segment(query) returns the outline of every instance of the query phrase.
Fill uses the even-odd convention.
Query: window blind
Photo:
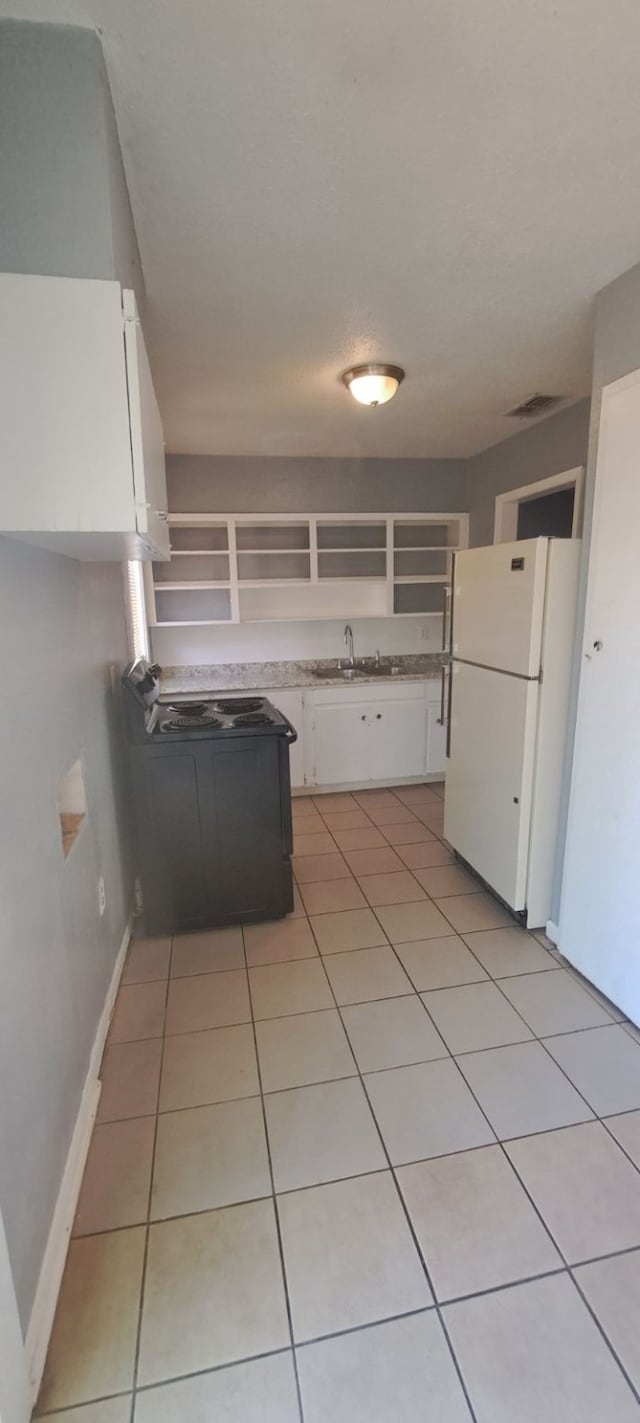
[[[143,657],[149,659],[149,638],[146,609],[143,568],[141,561],[127,561],[124,565],[125,587],[125,600],[130,650],[133,658]]]

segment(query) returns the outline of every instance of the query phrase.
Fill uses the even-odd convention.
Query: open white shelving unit
[[[227,515],[170,513],[169,517],[171,560],[145,568],[149,623],[156,626],[212,625],[243,622],[351,618],[442,616],[454,551],[468,544],[468,516],[464,514],[395,514]]]

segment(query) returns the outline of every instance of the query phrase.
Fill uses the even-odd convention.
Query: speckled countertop
[[[161,676],[161,696],[187,697],[196,693],[232,691],[251,689],[273,690],[288,687],[314,687],[352,684],[339,676],[316,678],[313,671],[318,668],[339,668],[336,661],[318,659],[313,661],[246,663],[164,667]],[[439,677],[443,659],[440,653],[421,655],[400,655],[395,658],[383,657],[383,666],[398,667],[399,671],[386,677],[381,675],[360,675],[355,680],[356,684],[420,680]]]

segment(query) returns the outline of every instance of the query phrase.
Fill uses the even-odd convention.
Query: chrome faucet
[[[353,668],[355,664],[353,632],[350,624],[346,624],[344,631],[344,641],[349,650],[349,665]]]

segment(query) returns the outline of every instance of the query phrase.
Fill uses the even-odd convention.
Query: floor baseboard
[[[129,916],[121,942],[95,1037],[79,1108],[46,1246],[25,1342],[25,1357],[32,1400],[35,1405],[40,1386],[59,1293],[92,1131],[97,1112],[101,1088],[99,1072],[110,1022],[133,926],[133,915]]]
[[[554,921],[551,920],[547,921],[545,932],[547,936],[554,945],[558,946],[559,934],[559,927]]]

